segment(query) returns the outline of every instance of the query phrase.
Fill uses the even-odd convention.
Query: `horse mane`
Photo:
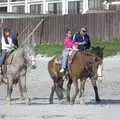
[[[100,60],[102,60],[102,58],[97,55],[96,54],[89,51],[77,51],[76,54],[73,59],[75,59],[75,57],[77,54],[81,55],[79,54],[83,55],[81,54],[88,56],[94,57]]]

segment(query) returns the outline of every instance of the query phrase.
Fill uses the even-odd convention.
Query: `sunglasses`
[[[86,31],[81,31],[84,32],[88,32]]]

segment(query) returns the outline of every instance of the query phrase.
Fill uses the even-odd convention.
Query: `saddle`
[[[1,70],[1,74],[3,74],[7,72],[7,65],[11,64],[14,56],[13,52],[15,51],[13,50],[9,52],[4,56],[6,57],[0,56],[0,64]],[[9,61],[6,60],[9,58]]]
[[[69,52],[68,60],[67,69],[68,69],[73,60],[75,55],[76,55],[77,51],[75,50],[73,50]],[[59,65],[61,69],[62,62],[62,58],[63,59],[62,55],[60,55],[56,57],[55,62],[55,63]]]

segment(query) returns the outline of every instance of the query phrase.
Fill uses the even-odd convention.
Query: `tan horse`
[[[53,86],[51,87],[50,100],[50,104],[54,103],[53,102],[54,91],[55,93],[56,91],[57,96],[59,100],[63,99],[63,84],[64,80],[62,78],[62,74],[61,76],[59,71],[60,69],[60,65],[56,63],[56,57],[53,58],[53,59],[48,62],[48,71],[53,81]]]
[[[88,78],[88,77],[92,78],[92,79],[96,77],[97,79],[97,72],[98,64],[101,64],[102,62],[102,58],[95,55],[95,54],[96,53],[92,54],[89,52],[86,53],[78,52],[75,56],[70,67],[68,76],[69,80],[67,86],[67,100],[70,101],[70,90],[72,82],[74,81],[74,84],[76,89],[76,93],[73,98],[71,103],[74,103],[75,98],[78,92],[78,85],[77,81],[80,77],[82,79],[80,80],[84,82],[81,82],[81,86],[80,92],[82,93],[81,91],[84,89],[82,89],[84,86],[86,78]],[[49,61],[48,66],[48,70],[53,80],[53,84],[54,83],[51,89],[50,99],[50,103],[53,103],[53,97],[55,90],[60,101],[61,98],[62,100],[63,94],[63,81],[62,77],[63,78],[61,74],[59,73],[60,65],[55,62],[56,61],[56,57],[53,58],[53,59]],[[98,102],[99,98],[97,94],[96,87],[95,88],[94,86],[97,100]],[[91,51],[93,53],[94,51],[95,50]],[[80,97],[82,95],[81,93]]]

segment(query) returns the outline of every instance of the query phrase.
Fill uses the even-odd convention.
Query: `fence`
[[[88,28],[88,33],[91,37],[91,39],[98,38],[96,39],[109,40],[115,38],[119,38],[120,36],[120,14],[118,13],[93,13],[91,14],[77,15],[73,15],[55,16],[40,16],[29,18],[11,19],[4,19],[3,22],[3,26],[6,27],[6,26],[12,28],[13,30],[18,32],[20,36],[19,37],[20,40],[24,41],[27,36],[29,36],[29,34],[41,20],[42,19],[44,19],[44,22],[41,24],[39,26],[33,34],[32,34],[30,39],[34,40],[34,42],[38,44],[41,43],[51,43],[55,42],[56,43],[60,43],[63,41],[64,37],[64,33],[67,28],[73,29],[71,30],[74,32],[80,30],[80,27],[85,26]]]

